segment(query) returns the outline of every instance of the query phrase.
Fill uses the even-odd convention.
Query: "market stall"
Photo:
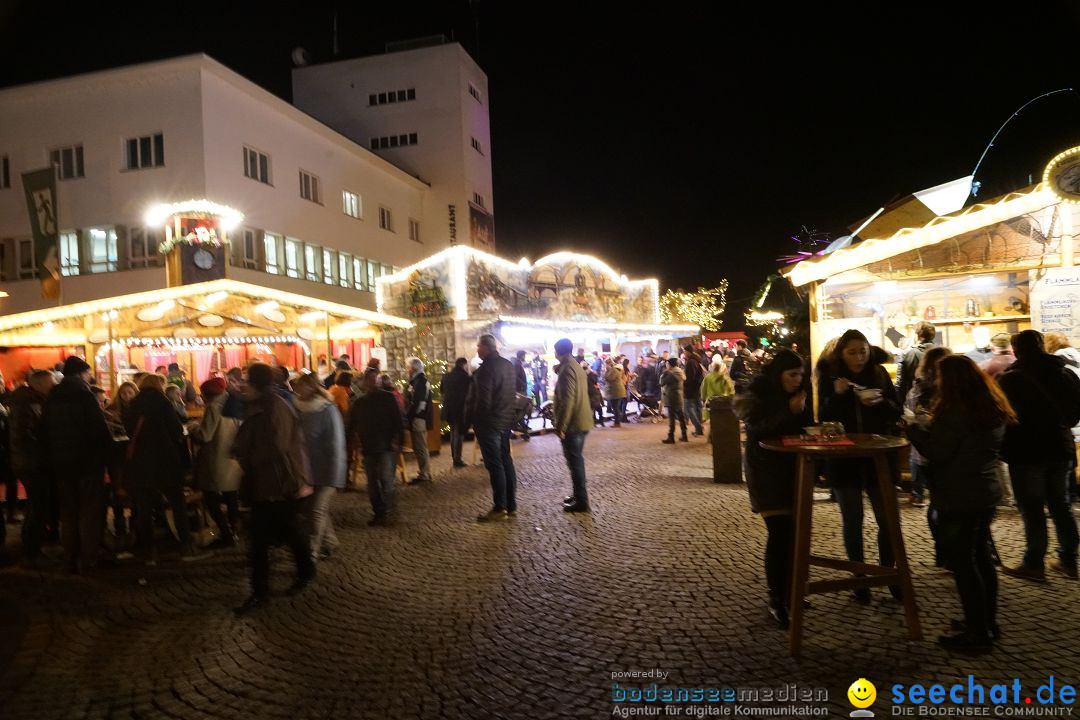
[[[1056,157],[1048,166],[1042,182],[1022,190],[939,215],[917,216],[906,203],[902,216],[909,221],[918,217],[918,225],[904,226],[883,214],[878,225],[886,231],[875,233],[872,224],[862,240],[784,269],[794,286],[810,288],[811,350],[816,359],[828,341],[852,327],[861,330],[872,342],[895,354],[909,345],[915,324],[925,319],[939,330],[939,342],[961,353],[976,347],[975,328],[984,328],[980,335],[1015,332],[1028,328],[1065,333],[1075,343],[1080,343],[1080,273],[1075,269],[1074,232],[1080,224],[1077,203],[1080,199],[1080,148],[1074,148]]]

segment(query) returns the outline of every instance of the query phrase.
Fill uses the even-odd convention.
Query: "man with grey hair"
[[[466,425],[472,424],[482,453],[485,466],[489,473],[493,494],[493,509],[477,518],[479,522],[501,521],[516,513],[516,472],[510,453],[510,428],[515,416],[515,372],[511,363],[499,355],[494,336],[485,334],[479,338],[477,348],[482,364],[473,375],[466,402]]]
[[[433,407],[431,386],[426,377],[423,360],[412,356],[406,362],[409,378],[408,399],[406,418],[411,434],[413,448],[418,464],[418,475],[413,479],[413,483],[430,482],[431,478],[429,454],[427,444],[427,432],[433,422]]]

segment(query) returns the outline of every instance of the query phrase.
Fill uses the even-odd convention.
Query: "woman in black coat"
[[[883,351],[873,347],[859,330],[848,330],[842,335],[832,352],[818,366],[818,382],[820,421],[840,421],[848,433],[892,434],[901,411],[895,388],[882,363],[887,357]],[[863,543],[863,490],[869,496],[878,527],[878,546],[881,566],[893,566],[894,560],[885,528],[883,506],[872,459],[829,460],[826,465],[826,476],[840,507],[842,518],[844,546],[849,560],[865,563]],[[855,598],[864,605],[870,602],[870,590],[866,587],[854,591]],[[895,597],[899,588],[890,587]]]
[[[949,648],[977,654],[989,652],[999,635],[996,619],[997,601],[997,578],[992,556],[990,528],[1001,493],[997,468],[1006,425],[1016,423],[1016,415],[999,387],[967,357],[953,355],[940,360],[938,367],[938,390],[932,407],[933,419],[928,429],[914,424],[908,426],[908,436],[919,452],[927,458],[932,504],[938,515],[938,538],[954,576],[964,611],[964,621],[953,621],[952,626],[960,634],[939,636],[939,642]]]
[[[747,437],[745,454],[747,482],[752,510],[761,514],[768,531],[765,553],[765,571],[768,590],[768,610],[781,628],[787,628],[794,532],[793,514],[795,495],[796,455],[763,450],[759,444],[762,440],[775,439],[785,435],[799,435],[805,426],[813,423],[812,410],[808,398],[808,376],[802,358],[792,351],[782,349],[736,400],[736,410],[745,424]]]
[[[138,553],[149,563],[157,562],[154,544],[153,512],[160,496],[164,495],[173,511],[174,520],[181,546],[181,552],[185,559],[195,559],[202,556],[196,551],[192,541],[183,490],[184,471],[192,466],[182,426],[172,404],[165,396],[165,379],[156,374],[145,376],[140,382],[138,395],[132,400],[126,421],[129,440],[124,477],[129,490],[133,493],[135,504],[135,518]]]

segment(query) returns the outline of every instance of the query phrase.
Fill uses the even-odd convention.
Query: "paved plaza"
[[[966,682],[969,673],[987,685],[1019,678],[1032,689],[1053,675],[1059,684],[1080,682],[1080,584],[1055,577],[1043,586],[1001,577],[1000,621],[1005,635],[990,657],[949,656],[933,640],[961,613],[951,576],[935,568],[923,511],[902,503],[903,523],[925,634],[924,641],[907,640],[900,605],[879,589],[871,606],[861,606],[842,594],[814,597],[801,659],[787,655],[786,635],[773,627],[765,611],[762,572],[763,522],[750,513],[744,486],[713,484],[709,446],[699,437],[688,444],[662,445],[667,426],[646,424],[595,430],[586,443],[592,515],[564,515],[559,502],[570,490],[559,442],[552,434],[513,444],[519,479],[519,514],[506,524],[477,525],[474,517],[491,504],[487,475],[479,466],[451,472],[447,450],[436,460],[434,484],[399,487],[399,518],[392,528],[369,528],[367,495],[355,492],[338,495],[334,517],[342,545],[332,559],[320,565],[317,582],[300,597],[276,596],[270,607],[242,620],[231,613],[247,594],[246,566],[240,549],[189,565],[167,557],[155,568],[129,563],[88,577],[65,577],[56,571],[30,572],[11,565],[0,571],[0,715],[5,720],[87,718],[611,718],[613,673],[661,669],[668,685],[828,688],[830,714],[848,715],[847,686],[862,676],[878,685],[877,716],[887,716],[892,684]],[[826,501],[815,506],[815,552],[841,556],[838,510]],[[993,531],[1005,562],[1017,561],[1023,544],[1019,515],[1003,509]],[[274,588],[287,588],[291,562],[278,550]],[[867,556],[876,557],[872,516],[867,508]]]

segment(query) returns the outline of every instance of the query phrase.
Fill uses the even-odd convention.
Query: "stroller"
[[[642,419],[648,416],[654,424],[661,421],[663,416],[660,406],[660,401],[658,397],[647,396],[641,393],[634,387],[627,387],[628,397],[636,402],[638,406],[637,418]]]
[[[524,394],[516,393],[514,407],[515,419],[511,427],[511,429],[521,431],[524,440],[530,440],[530,435],[529,420],[532,416],[534,408],[534,401],[532,397]]]

